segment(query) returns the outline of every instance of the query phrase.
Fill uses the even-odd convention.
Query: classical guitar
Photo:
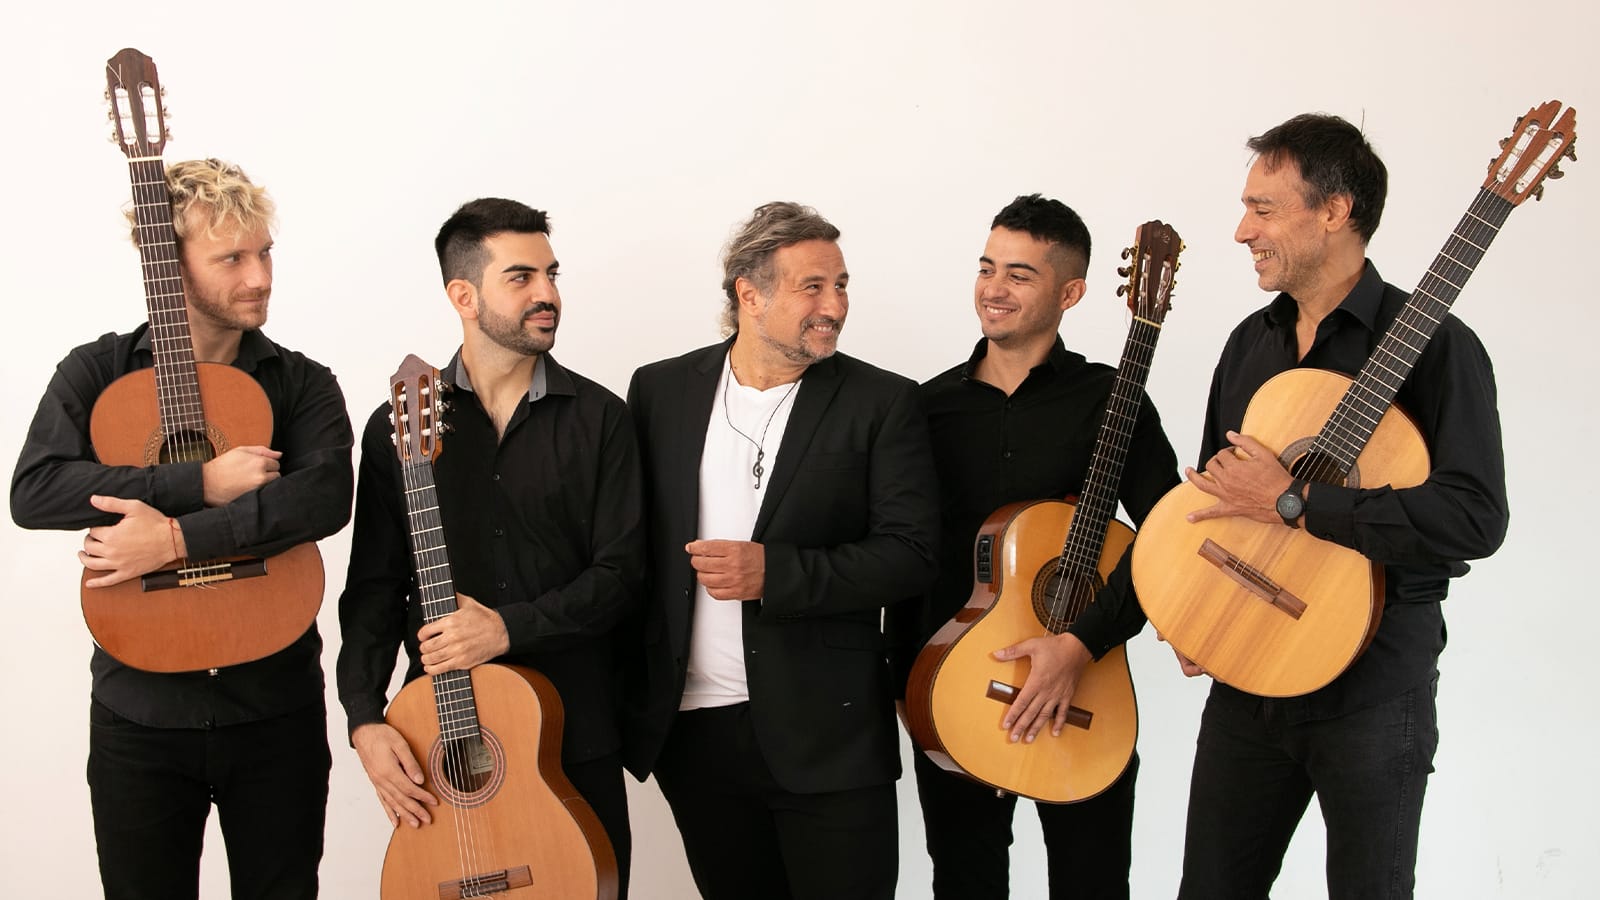
[[[90,422],[90,436],[99,462],[113,467],[205,462],[235,446],[270,445],[274,415],[264,391],[248,374],[231,366],[194,360],[170,201],[161,154],[167,138],[163,95],[153,60],[136,50],[126,48],[106,62],[115,141],[128,159],[154,367],[129,373],[108,386],[95,403]],[[97,644],[128,666],[158,672],[192,671],[237,664],[264,657],[289,645],[308,630],[320,606],[325,582],[317,545],[308,541],[269,558],[243,557],[209,560],[175,560],[158,570],[114,586],[80,589],[84,618]],[[85,570],[84,582],[98,573]]]
[[[433,822],[418,829],[396,825],[382,871],[381,896],[386,900],[444,900],[488,896],[535,900],[615,899],[619,885],[615,856],[600,821],[559,769],[564,707],[547,678],[523,666],[488,664],[411,681],[388,708],[386,719],[405,739],[416,759],[425,761],[425,788],[442,801],[432,810]],[[440,452],[443,404],[438,370],[409,354],[391,380],[391,404],[418,591],[425,621],[432,622],[458,609],[431,464]]]
[[[1182,241],[1172,228],[1156,220],[1138,228],[1134,246],[1122,252],[1129,265],[1118,272],[1130,280],[1117,291],[1127,294],[1134,318],[1101,425],[1083,492],[1078,501],[1048,500],[1011,504],[996,511],[984,523],[975,540],[975,587],[967,604],[936,633],[914,662],[907,689],[906,716],[914,742],[938,765],[998,789],[1044,802],[1063,803],[1087,799],[1109,788],[1129,765],[1137,733],[1137,710],[1124,647],[1119,646],[1085,668],[1073,696],[1066,726],[1058,737],[1046,729],[1031,743],[1010,741],[1000,722],[1027,678],[1028,661],[995,661],[991,652],[1029,638],[1061,633],[1087,608],[1132,541],[1134,532],[1115,520],[1119,484],[1161,326],[1169,307]]]
[[[1138,594],[1151,623],[1175,648],[1222,682],[1261,696],[1302,695],[1327,685],[1359,657],[1376,632],[1384,603],[1383,569],[1355,551],[1285,526],[1232,517],[1189,523],[1184,516],[1215,501],[1187,482],[1172,490],[1146,518],[1135,546],[1132,571]],[[1431,466],[1418,426],[1391,404],[1400,388],[1513,208],[1541,192],[1544,177],[1559,178],[1558,159],[1573,155],[1576,111],[1552,100],[1521,116],[1477,195],[1421,281],[1354,379],[1329,371],[1296,368],[1270,379],[1252,398],[1239,429],[1271,449],[1290,472],[1310,482],[1358,487],[1413,487],[1427,479]]]

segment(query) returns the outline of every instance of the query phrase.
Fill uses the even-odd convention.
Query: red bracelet
[[[171,530],[169,536],[171,538],[173,554],[173,560],[181,559],[177,545],[177,533],[179,527],[174,518],[168,516],[167,521]]]

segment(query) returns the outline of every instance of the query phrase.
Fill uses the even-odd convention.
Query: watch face
[[[1299,518],[1303,510],[1304,506],[1302,498],[1291,490],[1280,495],[1276,503],[1277,510],[1281,517],[1291,521]]]

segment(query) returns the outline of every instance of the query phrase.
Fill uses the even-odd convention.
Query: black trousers
[[[917,750],[914,765],[929,854],[933,863],[933,892],[936,900],[994,900],[1008,896],[1013,817],[1018,798],[1013,795],[997,796],[994,789],[942,769]],[[1020,860],[1019,865],[1034,869],[1047,868],[1050,900],[1124,900],[1128,899],[1134,790],[1140,758],[1135,753],[1127,769],[1112,786],[1098,796],[1073,804],[1035,803],[1046,848],[1046,860]]]
[[[596,814],[605,830],[616,858],[619,883],[619,900],[627,900],[631,855],[631,832],[623,770],[619,754],[614,754],[577,764],[563,765],[563,773]]]
[[[317,897],[331,759],[327,741],[325,710],[320,703],[278,718],[212,729],[160,729],[132,723],[91,700],[90,752],[87,771],[102,882],[107,900],[180,900],[197,897],[202,842],[210,807],[215,803],[225,843],[233,900],[294,900]]]
[[[654,773],[675,817],[697,887],[705,900],[886,900],[893,897],[898,873],[897,810],[893,783],[823,794],[798,794],[782,789],[770,771],[755,738],[748,703],[678,713]]]

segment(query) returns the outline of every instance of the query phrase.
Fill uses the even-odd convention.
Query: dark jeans
[[[88,774],[101,877],[107,899],[178,900],[197,897],[199,865],[206,821],[212,803],[217,806],[234,900],[312,898],[317,895],[331,757],[327,741],[325,712],[321,703],[281,717],[212,729],[159,729],[132,723],[92,700]]]
[[[1202,717],[1192,777],[1180,898],[1187,900],[1243,900],[1267,897],[1290,840],[1314,793],[1327,826],[1327,877],[1329,898],[1411,898],[1423,795],[1438,740],[1435,710],[1436,678],[1373,707],[1325,720],[1285,723],[1281,702],[1245,695],[1213,691]]]
[[[795,794],[780,787],[767,766],[751,726],[748,702],[733,706],[680,712],[675,720],[654,773],[679,827],[696,886],[706,900],[886,900],[893,897],[898,871],[897,810],[893,783],[822,794]]]
[[[1009,896],[1009,849],[1013,839],[1012,822],[1017,801],[1016,795],[997,796],[994,789],[942,769],[919,751],[915,752],[914,768],[924,821],[928,852],[933,863],[933,895],[940,900],[992,900]],[[1122,776],[1102,794],[1079,803],[1065,804],[1034,803],[1045,842],[1050,899],[1128,898],[1134,789],[1139,761],[1136,753]],[[1038,860],[1027,860],[1024,865],[1037,869]]]
[[[623,771],[619,754],[615,754],[581,763],[563,766],[563,774],[593,810],[604,828],[616,858],[619,884],[618,900],[627,900],[631,854],[631,833]]]

